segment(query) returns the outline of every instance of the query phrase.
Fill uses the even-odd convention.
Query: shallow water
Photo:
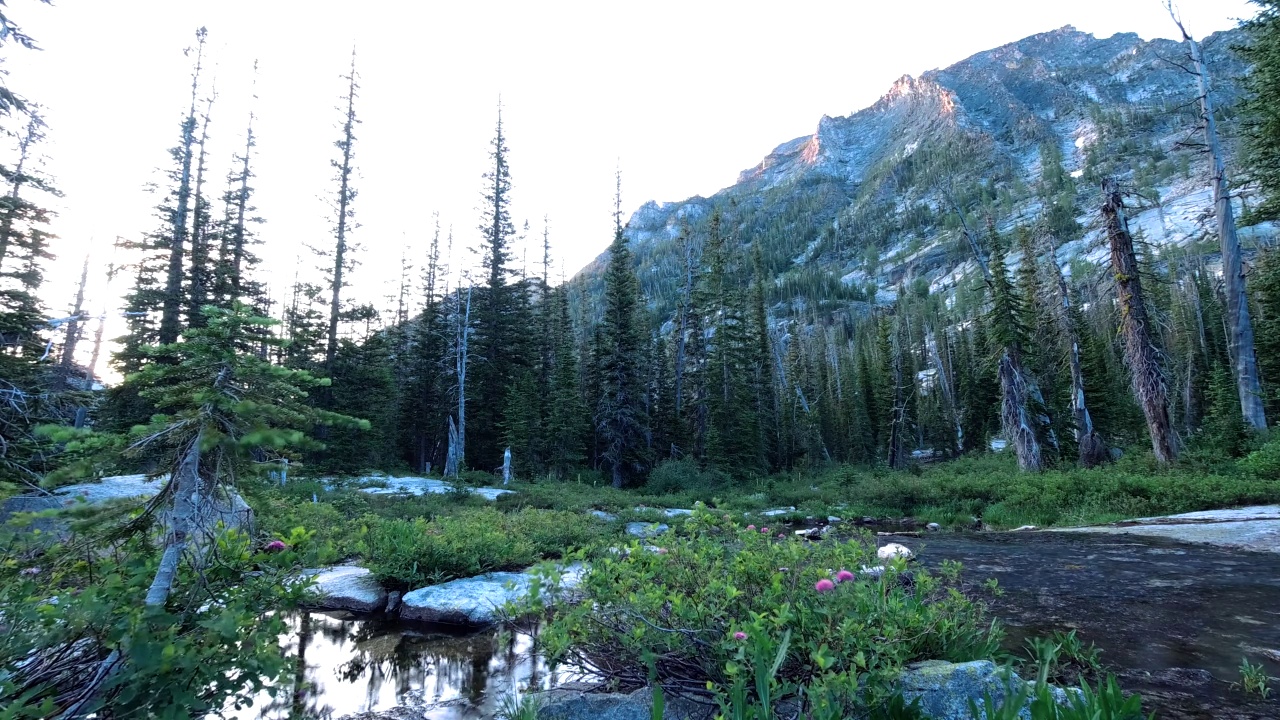
[[[1270,676],[1280,675],[1280,554],[1248,552],[1148,538],[1051,532],[1030,533],[994,533],[882,538],[912,547],[927,566],[951,559],[964,563],[964,580],[976,584],[995,577],[1005,594],[992,600],[992,612],[1007,625],[1009,651],[1021,651],[1025,639],[1057,630],[1071,630],[1103,650],[1102,660],[1119,674],[1125,689],[1143,693],[1146,709],[1168,719],[1197,718],[1280,718],[1280,698],[1262,704],[1229,687],[1238,680],[1242,656],[1265,665]]]
[[[1128,690],[1142,692],[1147,710],[1166,720],[1280,719],[1280,698],[1260,703],[1231,688],[1243,656],[1264,664],[1272,676],[1280,675],[1280,554],[1243,552],[1157,539],[1062,533],[941,534],[878,538],[912,547],[926,566],[952,559],[964,563],[964,581],[976,585],[995,577],[1005,594],[992,600],[992,611],[1008,629],[1007,649],[1019,653],[1026,638],[1070,628],[1103,650],[1103,659]],[[493,717],[502,699],[515,689],[545,688],[577,677],[551,673],[537,656],[533,634],[515,634],[504,640],[494,631],[465,634],[446,628],[313,612],[307,617],[292,618],[294,631],[285,644],[294,656],[305,636],[305,686],[283,692],[271,703],[233,714],[244,719],[274,720],[302,712],[317,719],[379,713],[378,717],[453,720]]]
[[[302,687],[282,688],[274,700],[264,693],[250,709],[229,713],[233,717],[261,720],[292,718],[339,718],[400,708],[399,716],[437,720],[457,720],[494,717],[504,698],[517,689],[546,688],[575,677],[551,672],[537,655],[533,633],[464,632],[459,629],[352,616],[342,613],[306,613],[289,619],[293,631],[283,644],[287,653],[306,667]]]

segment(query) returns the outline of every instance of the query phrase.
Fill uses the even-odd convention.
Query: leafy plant
[[[503,720],[537,720],[542,704],[538,696],[529,694],[521,695],[514,692],[503,697],[499,705],[497,716]]]
[[[1245,657],[1240,665],[1241,680],[1238,686],[1248,694],[1255,695],[1264,700],[1268,698],[1271,692],[1270,683],[1271,678],[1266,674],[1265,669],[1261,664],[1253,665]]]

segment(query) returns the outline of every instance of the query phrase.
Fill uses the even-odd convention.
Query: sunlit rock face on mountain
[[[935,291],[947,289],[971,266],[971,254],[961,239],[958,206],[981,231],[989,222],[1002,231],[1039,221],[1052,224],[1063,262],[1074,256],[1100,262],[1096,210],[1101,202],[1098,186],[1103,177],[1114,176],[1147,198],[1147,207],[1134,207],[1132,221],[1154,243],[1181,243],[1206,237],[1211,228],[1207,165],[1203,156],[1179,144],[1197,139],[1194,78],[1171,61],[1182,62],[1184,47],[1170,40],[1145,41],[1131,33],[1103,39],[1066,27],[980,53],[947,68],[897,80],[876,104],[845,117],[822,117],[814,134],[782,143],[755,166],[741,172],[736,183],[711,197],[642,205],[628,224],[643,287],[659,315],[669,313],[682,276],[678,237],[683,227],[696,237],[715,208],[723,212],[728,232],[743,250],[757,242],[776,285],[774,313],[802,307],[891,300],[896,285],[924,278]],[[1238,79],[1247,69],[1230,49],[1242,36],[1231,30],[1203,40],[1229,150],[1236,127],[1231,111],[1241,92]],[[582,271],[577,279],[586,293],[598,292],[604,255]],[[1049,193],[1044,160],[1062,181]]]

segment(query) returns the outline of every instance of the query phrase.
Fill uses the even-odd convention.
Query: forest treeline
[[[1097,465],[1121,451],[1149,446],[1157,461],[1238,455],[1280,414],[1280,251],[1236,240],[1232,192],[1248,186],[1264,199],[1248,209],[1244,224],[1280,220],[1280,3],[1268,1],[1246,26],[1247,99],[1229,113],[1240,138],[1224,145],[1210,92],[1198,96],[1198,142],[1164,159],[1183,173],[1200,172],[1214,192],[1215,237],[1182,247],[1153,246],[1129,229],[1125,215],[1145,202],[1144,160],[1113,156],[1108,177],[1074,177],[1052,143],[1040,148],[1041,176],[1021,190],[1040,200],[1040,216],[1000,232],[989,210],[1004,192],[993,183],[949,189],[937,210],[960,235],[971,272],[947,289],[908,275],[883,303],[820,277],[799,302],[795,276],[780,286],[765,236],[738,233],[733,202],[681,226],[678,291],[671,297],[646,296],[621,211],[621,178],[603,285],[553,281],[550,224],[542,230],[543,259],[534,269],[516,262],[516,248],[529,240],[510,210],[515,184],[500,107],[474,229],[425,228],[389,308],[353,295],[350,282],[356,247],[359,84],[357,56],[342,79],[338,132],[332,150],[332,235],[315,241],[316,281],[297,280],[283,299],[268,299],[258,258],[264,238],[254,204],[255,117],[246,117],[239,152],[222,162],[206,153],[213,103],[203,27],[193,48],[190,96],[164,171],[168,184],[153,228],[121,248],[135,261],[112,270],[130,281],[123,311],[128,325],[109,361],[126,380],[102,393],[92,390],[105,340],[84,305],[85,280],[64,314],[40,290],[55,245],[41,201],[58,192],[31,159],[46,130],[37,105],[5,89],[0,104],[15,154],[0,170],[9,188],[0,202],[0,459],[6,484],[35,484],[58,463],[58,445],[35,427],[58,423],[121,432],[150,421],[157,407],[130,379],[165,359],[156,349],[206,325],[210,307],[232,313],[238,305],[281,322],[274,326],[251,324],[242,349],[278,367],[330,378],[305,399],[316,410],[370,421],[315,428],[318,445],[291,457],[317,472],[346,473],[375,469],[454,474],[498,471],[508,448],[515,475],[527,480],[598,478],[620,487],[639,484],[663,461],[688,461],[738,480],[836,463],[875,464],[896,468],[1006,447],[1028,471],[1064,464]],[[1106,267],[1060,256],[1058,248],[1083,236],[1082,221],[1103,229],[1111,254]],[[1188,35],[1188,66],[1208,89],[1211,71]],[[448,267],[455,243],[475,250],[481,260],[474,267]],[[5,46],[35,44],[10,23]]]

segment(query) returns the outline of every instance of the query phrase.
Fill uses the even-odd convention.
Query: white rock
[[[405,594],[401,600],[400,617],[404,619],[454,624],[477,625],[493,624],[498,618],[498,611],[508,603],[521,600],[528,594],[530,578],[526,573],[496,572],[470,578],[462,579],[414,590]]]
[[[304,575],[310,575],[314,582],[312,589],[315,595],[312,605],[324,609],[335,609],[362,612],[375,612],[385,609],[388,601],[388,593],[373,576],[369,569],[356,566],[338,566],[322,569],[304,571]]]
[[[505,605],[525,600],[529,595],[532,577],[531,571],[521,572],[496,572],[418,589],[405,594],[400,600],[400,618],[430,622],[470,625],[487,625],[498,621],[500,611]],[[586,566],[580,563],[561,567],[560,589],[571,590],[579,585],[587,570]]]
[[[933,532],[940,531],[941,527],[938,523],[934,522],[929,522],[926,527],[927,530]]]
[[[666,517],[671,518],[693,515],[693,511],[691,509],[669,508],[660,510]],[[639,506],[634,509],[637,512],[643,512],[658,509],[648,508],[644,506]]]
[[[602,510],[591,510],[589,514],[598,519],[607,522],[612,522],[617,520],[617,516]]]
[[[842,522],[842,518],[835,516],[827,516],[827,522],[833,524]]]
[[[760,512],[759,515],[763,517],[774,517],[788,514],[796,511],[796,507],[788,507],[786,508],[779,508],[767,510]]]
[[[437,479],[414,477],[392,477],[370,476],[358,480],[384,482],[386,487],[373,487],[361,488],[362,492],[370,494],[396,494],[405,493],[413,495],[436,494],[445,494],[453,490],[453,485]],[[500,496],[514,491],[498,488],[467,488],[468,492],[481,496],[488,500],[495,500]]]
[[[1039,527],[1032,525],[1023,525],[1012,530],[1012,532],[1031,531],[1037,530]]]
[[[663,534],[670,529],[666,524],[635,522],[631,522],[626,525],[626,533],[634,537],[641,538],[648,538]]]
[[[914,553],[910,549],[903,545],[896,543],[890,543],[877,549],[877,557],[882,560],[891,560],[901,558],[906,560],[910,560],[914,557]]]

